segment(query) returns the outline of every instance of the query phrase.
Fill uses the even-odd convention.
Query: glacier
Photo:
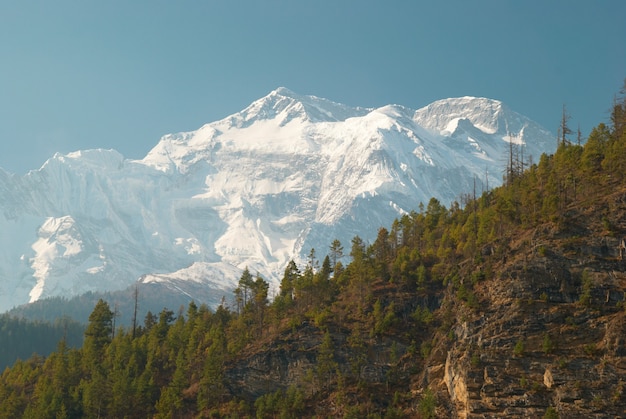
[[[276,291],[285,266],[292,259],[301,264],[313,247],[322,258],[335,238],[347,246],[356,234],[367,242],[374,239],[379,227],[389,227],[394,219],[427,203],[433,196],[447,206],[477,185],[481,189],[500,185],[511,142],[524,149],[524,155],[538,159],[542,153],[553,153],[556,143],[554,135],[496,100],[471,97],[443,99],[416,111],[396,104],[377,108],[350,107],[321,98],[297,94],[285,88],[279,88],[235,114],[192,131],[165,135],[142,160],[129,160],[114,150],[86,150],[52,156],[41,168],[19,176],[0,170],[0,312],[51,296],[77,296],[89,291],[117,291],[138,283],[160,283],[170,290],[213,305],[233,290],[244,268],[265,277]]]

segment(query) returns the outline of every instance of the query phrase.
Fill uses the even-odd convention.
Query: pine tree
[[[622,88],[620,91],[619,95],[615,97],[614,102],[613,108],[611,114],[611,122],[613,130],[614,137],[618,139],[622,138],[626,132],[626,78]]]
[[[337,265],[340,261],[343,256],[343,247],[338,239],[334,239],[330,247],[330,260],[332,264],[331,268],[332,266],[333,271],[335,270]]]
[[[323,339],[318,351],[316,362],[316,369],[317,377],[320,383],[321,387],[325,389],[330,387],[331,381],[337,369],[337,363],[334,358],[334,346],[331,335],[328,331],[324,334]]]
[[[246,266],[238,283],[238,287],[235,289],[235,294],[237,305],[238,313],[241,314],[244,310],[248,303],[251,297],[251,292],[254,285],[254,281],[250,272]]]
[[[253,310],[255,317],[255,321],[257,325],[259,334],[261,335],[264,329],[266,316],[266,311],[268,300],[269,283],[264,280],[258,273],[252,289],[252,294]]]
[[[327,254],[324,259],[319,273],[318,274],[319,279],[320,277],[320,282],[324,283],[328,281],[332,272],[331,261],[330,263],[330,258]]]
[[[201,413],[217,405],[222,399],[224,390],[223,373],[223,367],[225,360],[225,354],[227,353],[225,333],[221,325],[217,324],[212,327],[209,336],[211,340],[211,345],[207,348],[203,370],[199,382],[199,388],[197,398],[197,409]]]
[[[293,298],[294,287],[294,283],[297,281],[300,274],[299,270],[296,264],[292,259],[290,261],[285,269],[283,277],[281,281],[280,288],[280,296],[284,297],[290,300]]]
[[[88,364],[88,369],[101,363],[103,359],[105,346],[111,342],[113,329],[113,313],[110,309],[109,304],[100,298],[89,317],[89,322],[85,332],[84,349],[85,359]]]
[[[570,134],[572,134],[572,130],[569,128],[568,123],[571,117],[568,113],[565,104],[563,104],[562,116],[559,129],[559,145],[561,146],[570,144],[569,139],[566,137]]]

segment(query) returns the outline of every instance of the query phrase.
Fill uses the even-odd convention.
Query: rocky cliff
[[[439,366],[440,374],[429,381],[437,386],[450,414],[470,418],[505,417],[541,417],[550,405],[564,417],[622,417],[626,412],[626,397],[623,390],[626,380],[626,364],[624,292],[626,288],[626,261],[622,256],[622,236],[626,227],[626,190],[621,190],[600,201],[590,200],[582,206],[569,208],[566,217],[558,224],[548,223],[526,231],[504,245],[497,255],[486,257],[496,260],[492,263],[493,277],[477,284],[474,288],[481,309],[474,310],[449,301],[455,313],[454,338],[440,340],[434,355],[428,362],[431,368]]]

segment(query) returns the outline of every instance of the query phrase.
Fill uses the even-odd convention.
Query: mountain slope
[[[71,296],[94,290],[109,291],[124,289],[136,281],[160,283],[213,305],[234,286],[244,267],[259,273],[276,286],[289,259],[299,260],[314,247],[322,256],[333,238],[348,243],[355,234],[371,242],[371,232],[435,197],[446,205],[472,189],[475,180],[479,189],[500,184],[510,141],[525,147],[525,155],[537,156],[550,150],[553,136],[531,121],[490,99],[468,98],[444,100],[417,111],[394,105],[376,109],[354,108],[312,96],[300,96],[282,87],[236,114],[193,131],[164,136],[143,160],[126,160],[114,150],[88,150],[52,157],[42,168],[19,178],[0,171],[0,190],[6,198],[0,204],[0,288],[0,310],[50,296]]]

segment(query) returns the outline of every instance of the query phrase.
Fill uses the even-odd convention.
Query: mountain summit
[[[314,96],[305,96],[299,95],[284,87],[280,87],[266,96],[254,102],[244,110],[235,116],[243,117],[244,121],[267,119],[275,119],[280,115],[279,119],[281,124],[285,124],[293,119],[297,118],[311,122],[329,122],[344,121],[349,118],[366,115],[371,109],[359,108],[353,108]]]
[[[366,241],[373,240],[370,233],[435,197],[446,206],[470,191],[475,182],[478,189],[500,184],[511,141],[535,158],[554,149],[554,136],[527,118],[512,111],[498,101],[467,97],[439,101],[416,111],[395,104],[375,109],[351,107],[313,96],[302,96],[280,87],[236,114],[193,131],[167,135],[141,160],[127,160],[114,150],[91,150],[53,156],[41,168],[16,177],[0,170],[0,232],[0,311],[50,296],[74,296],[89,291],[111,291],[125,288],[137,282],[155,282],[213,305],[233,288],[244,267],[263,276],[276,286],[289,259],[301,262],[313,247],[322,258],[335,238],[347,245],[356,234]]]

